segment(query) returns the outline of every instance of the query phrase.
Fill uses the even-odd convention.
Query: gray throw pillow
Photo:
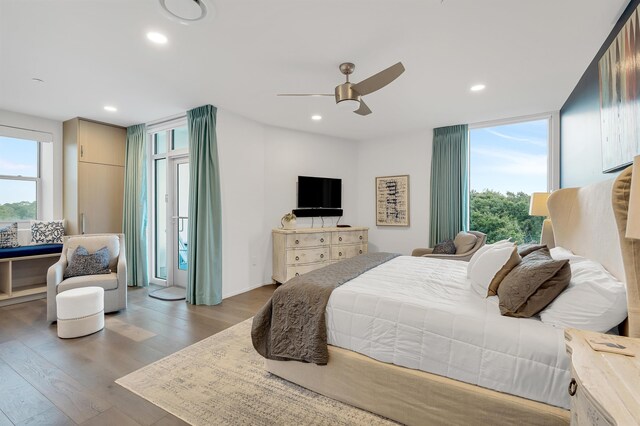
[[[11,224],[0,228],[0,248],[11,248],[19,246],[17,235],[17,221]]]
[[[518,245],[518,248],[517,246],[518,253],[521,257],[525,257],[529,254],[533,252],[543,248],[547,248],[548,247],[544,244],[530,243],[524,243],[526,244]]]
[[[511,270],[500,284],[497,291],[500,311],[502,315],[514,317],[531,317],[537,314],[553,301],[569,284],[571,277],[571,271],[568,260],[555,260],[551,258],[549,250],[545,247],[528,254],[518,265]]]
[[[109,262],[110,256],[108,248],[104,247],[91,254],[82,246],[78,246],[75,251],[64,273],[64,277],[65,279],[77,276],[95,275],[102,274],[108,274],[111,272],[109,268]]]
[[[456,252],[456,247],[453,241],[454,240],[445,240],[435,246],[432,253],[435,254],[445,254],[449,255],[457,253]]]

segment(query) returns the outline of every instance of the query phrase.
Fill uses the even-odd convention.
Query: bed
[[[397,257],[351,280],[333,291],[327,305],[326,318],[329,361],[327,365],[266,359],[266,367],[271,373],[327,396],[406,424],[569,424],[567,386],[570,380],[562,330],[533,319],[506,318],[496,314],[497,302],[491,298],[483,299],[470,297],[464,285],[464,266],[452,261]],[[640,337],[638,325],[640,243],[624,238],[631,172],[629,168],[616,179],[579,189],[562,189],[551,195],[549,205],[556,244],[603,265],[615,278],[626,282],[629,318],[627,332],[634,337]],[[401,343],[380,344],[387,340]]]

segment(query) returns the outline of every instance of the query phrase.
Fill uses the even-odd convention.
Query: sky
[[[37,177],[37,173],[38,143],[36,142],[0,136],[0,175]],[[11,203],[22,201],[35,201],[36,195],[36,186],[34,182],[22,181],[8,181],[0,178],[0,204]]]
[[[470,129],[470,189],[479,191],[489,189],[503,193],[510,192],[524,192],[530,194],[534,192],[547,192],[547,186],[548,120],[540,120],[499,126]]]

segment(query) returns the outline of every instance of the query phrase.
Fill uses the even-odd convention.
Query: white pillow
[[[565,248],[561,247],[555,247],[550,250],[551,257],[555,260],[563,260],[568,259],[572,263],[576,263],[588,260],[587,258],[573,254],[573,252]]]
[[[516,245],[512,243],[500,243],[502,244],[493,245],[481,254],[472,267],[470,276],[471,286],[476,293],[483,297],[487,297],[490,283],[496,275],[510,259]]]
[[[467,267],[467,277],[470,278],[471,276],[471,272],[473,267],[480,257],[483,254],[487,251],[500,245],[509,244],[513,247],[513,243],[511,243],[507,240],[502,240],[492,244],[486,244],[476,251],[469,261]]]
[[[540,313],[540,318],[544,323],[563,328],[574,328],[599,332],[606,332],[618,325],[627,317],[627,308],[626,287],[624,283],[619,281],[596,262],[584,258],[575,263],[570,260],[570,266],[572,273],[570,284],[559,296]]]

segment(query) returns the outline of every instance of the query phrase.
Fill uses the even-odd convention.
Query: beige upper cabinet
[[[122,233],[126,128],[74,118],[63,123],[64,163],[63,179],[64,183],[64,193],[63,198],[64,216],[67,221],[66,232],[70,235],[86,233]]]
[[[78,120],[78,157],[79,161],[84,162],[106,164],[120,166],[125,166],[125,150],[126,130],[123,128],[82,120]]]

